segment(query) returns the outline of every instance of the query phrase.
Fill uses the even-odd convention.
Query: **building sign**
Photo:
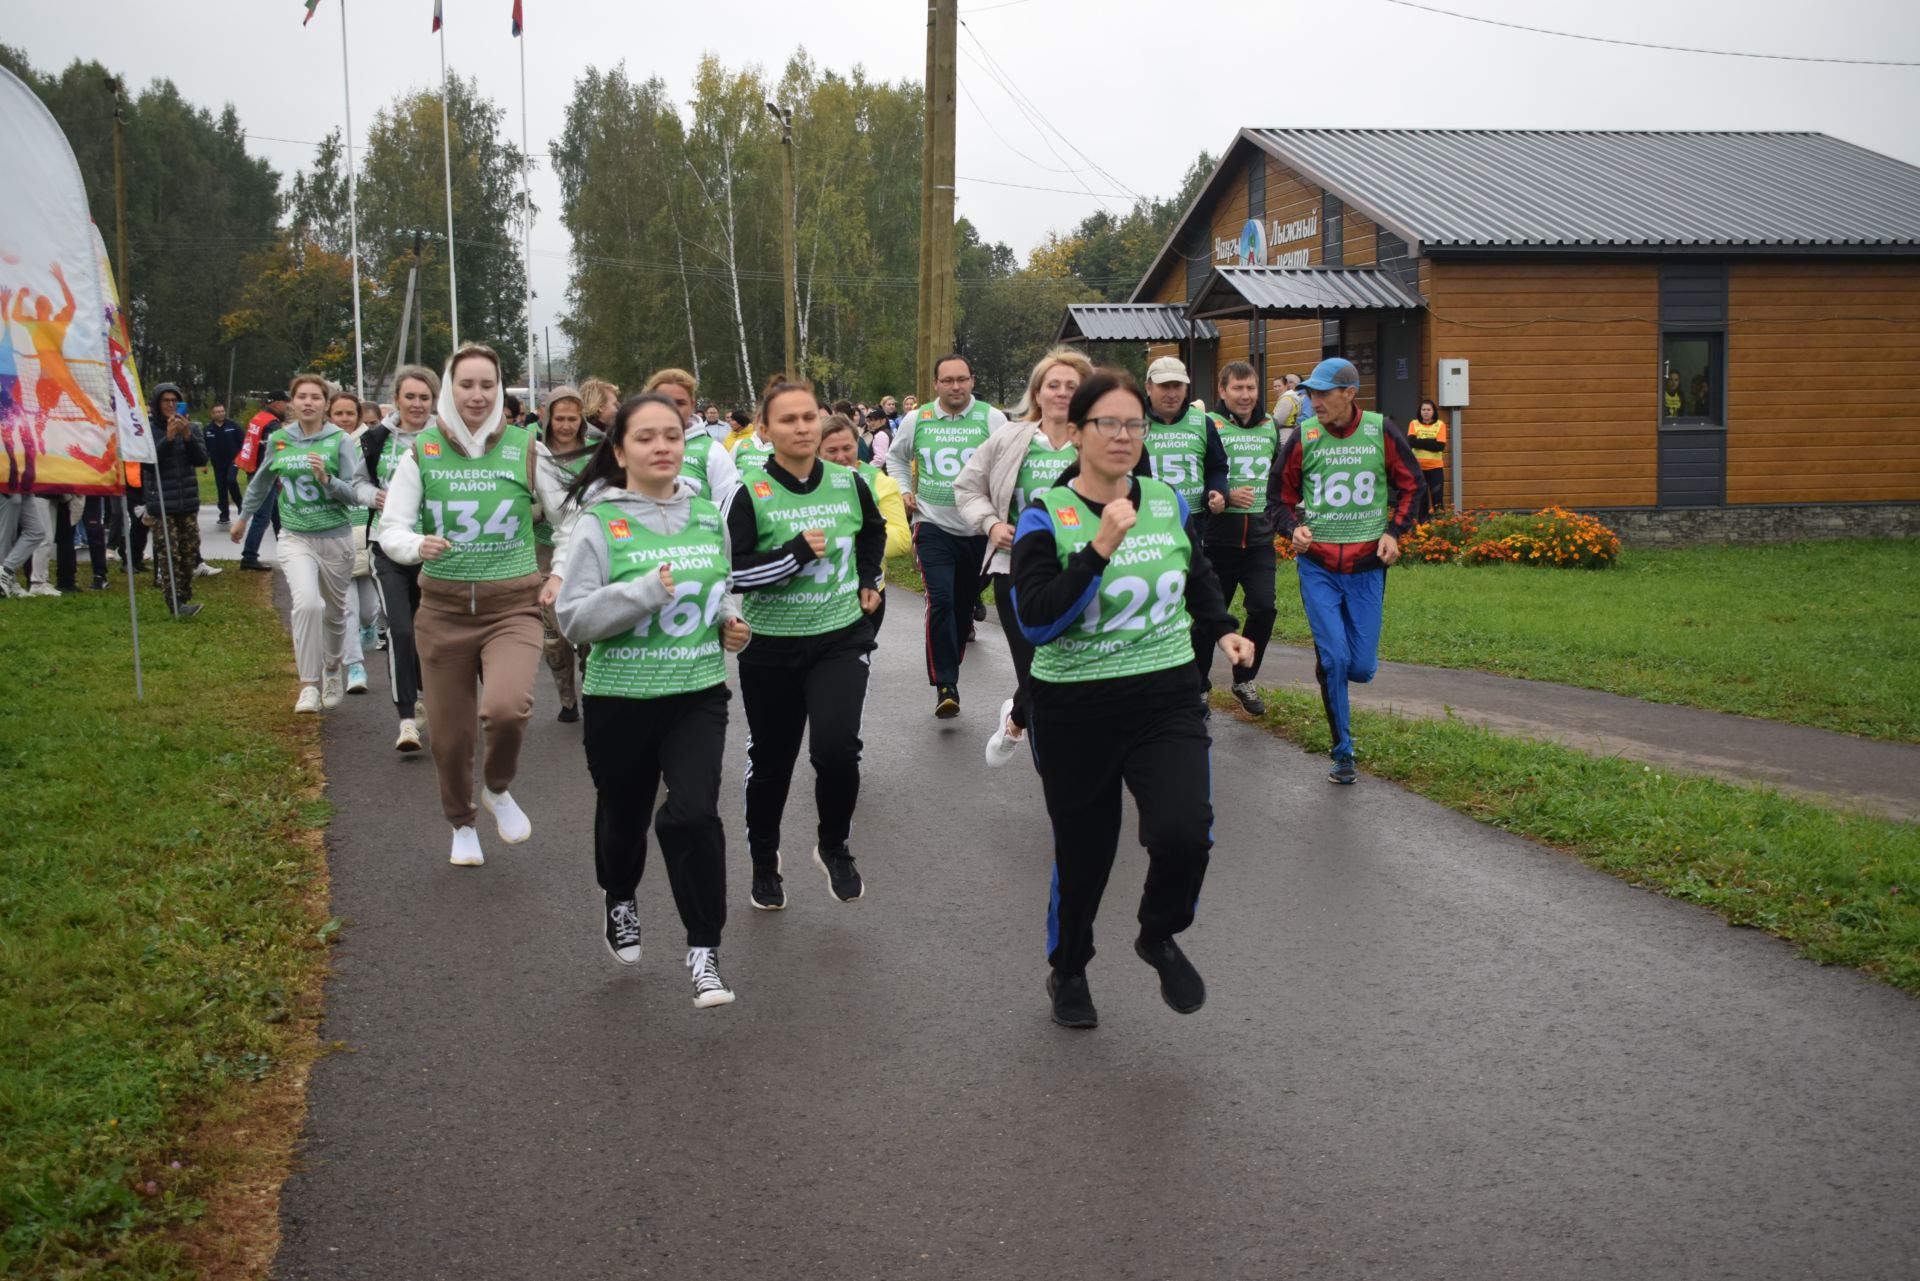
[[[1266,238],[1262,226],[1258,219],[1249,219],[1244,225],[1237,241],[1231,238],[1217,238],[1214,243],[1215,261],[1237,266],[1267,266]]]
[[[1319,232],[1319,214],[1315,212],[1305,217],[1283,224],[1276,220],[1272,225],[1269,243],[1276,249],[1282,246],[1314,238]],[[1270,259],[1269,265],[1285,268],[1306,268],[1309,264],[1310,246],[1302,247],[1274,254]]]

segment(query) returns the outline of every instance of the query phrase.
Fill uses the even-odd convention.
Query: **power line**
[[[1125,194],[1112,192],[1098,192],[1027,184],[957,175],[957,180],[1019,189],[1064,194],[1076,196],[1087,195],[1098,197],[1105,196],[1117,199],[1126,199]]]
[[[1700,54],[1713,56],[1826,64],[1920,68],[1920,62],[1763,53],[1672,45],[1592,35],[1544,28],[1449,10],[1409,0],[1385,0],[1390,4],[1471,22],[1554,37],[1652,50]]]

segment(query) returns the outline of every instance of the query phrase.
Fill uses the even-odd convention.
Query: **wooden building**
[[[1228,359],[1250,359],[1267,379],[1342,354],[1361,369],[1363,402],[1404,422],[1433,393],[1439,359],[1468,360],[1471,402],[1461,411],[1460,472],[1468,506],[1674,511],[1813,504],[1893,504],[1902,509],[1875,517],[1911,533],[1920,505],[1920,169],[1826,136],[1814,134],[1243,129],[1124,308],[1073,308],[1062,336],[1105,342],[1109,323],[1164,336],[1150,354],[1187,353],[1199,395],[1212,399],[1214,372]]]

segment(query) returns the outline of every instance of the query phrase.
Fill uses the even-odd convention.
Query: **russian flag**
[[[433,20],[432,23],[432,32],[438,33],[442,30],[443,21],[441,0],[435,0]]]
[[[521,36],[523,28],[522,5],[522,0],[514,0],[512,19],[512,35],[517,38]]]

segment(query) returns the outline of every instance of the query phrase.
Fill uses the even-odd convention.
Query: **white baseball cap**
[[[1152,362],[1147,371],[1147,380],[1150,384],[1173,383],[1187,384],[1191,382],[1186,366],[1177,357],[1163,356]]]

